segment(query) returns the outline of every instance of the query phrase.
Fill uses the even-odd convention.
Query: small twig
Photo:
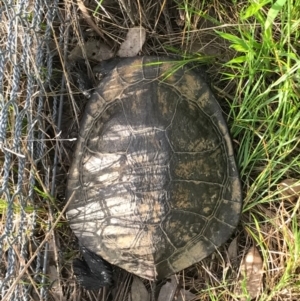
[[[0,150],[2,150],[2,149],[21,158],[25,158],[25,155],[24,155],[20,153],[15,152],[12,150],[8,148],[3,146],[4,145],[0,145]]]
[[[127,14],[133,26],[135,25],[134,19],[132,13],[132,11],[131,6],[129,9],[126,5],[124,1],[125,0],[120,0],[120,4],[121,3],[123,8]],[[130,1],[129,4],[130,6]]]
[[[74,196],[74,191],[73,193],[66,204],[56,220],[53,224],[50,230],[46,234],[44,239],[40,245],[39,245],[34,253],[27,263],[19,273],[17,277],[15,279],[13,283],[3,297],[2,301],[8,300],[11,296],[11,294],[27,270],[35,259],[38,254],[42,249],[44,245],[48,240],[52,234],[52,232],[55,228],[58,223],[61,219],[68,206],[72,200]]]
[[[90,15],[82,0],[77,0],[78,6],[82,13],[85,20],[91,27],[105,42],[105,43],[111,47],[113,47],[113,46],[110,41],[107,40],[103,33],[96,24],[95,24]]]

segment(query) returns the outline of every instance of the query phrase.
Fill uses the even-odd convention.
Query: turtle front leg
[[[103,287],[112,285],[112,266],[99,256],[93,252],[81,245],[81,251],[83,255],[83,260],[77,259],[73,260],[73,270],[79,284],[83,287],[88,290],[97,290]]]

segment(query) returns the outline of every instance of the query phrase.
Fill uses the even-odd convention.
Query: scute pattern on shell
[[[96,89],[86,108],[82,121],[74,159],[69,174],[67,197],[73,196],[73,200],[66,211],[71,227],[82,244],[108,261],[137,275],[152,280],[162,278],[181,270],[199,261],[207,256],[228,239],[238,222],[241,209],[241,190],[238,173],[233,154],[230,137],[218,103],[200,76],[186,68],[178,68],[174,73],[169,72],[174,66],[174,61],[165,58],[147,57],[138,57],[123,60],[107,75]]]

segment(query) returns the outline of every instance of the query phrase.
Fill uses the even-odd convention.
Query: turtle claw
[[[109,263],[93,252],[84,247],[80,247],[83,255],[83,260],[77,259],[73,260],[73,267],[74,275],[76,276],[77,280],[81,286],[88,290],[97,290],[103,287],[112,285],[112,269]]]

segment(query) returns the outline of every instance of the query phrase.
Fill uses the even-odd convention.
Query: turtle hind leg
[[[112,285],[112,266],[99,256],[93,252],[82,246],[81,245],[81,249],[83,256],[83,260],[77,259],[73,260],[73,270],[79,284],[83,287],[88,290],[97,290],[103,287]]]

